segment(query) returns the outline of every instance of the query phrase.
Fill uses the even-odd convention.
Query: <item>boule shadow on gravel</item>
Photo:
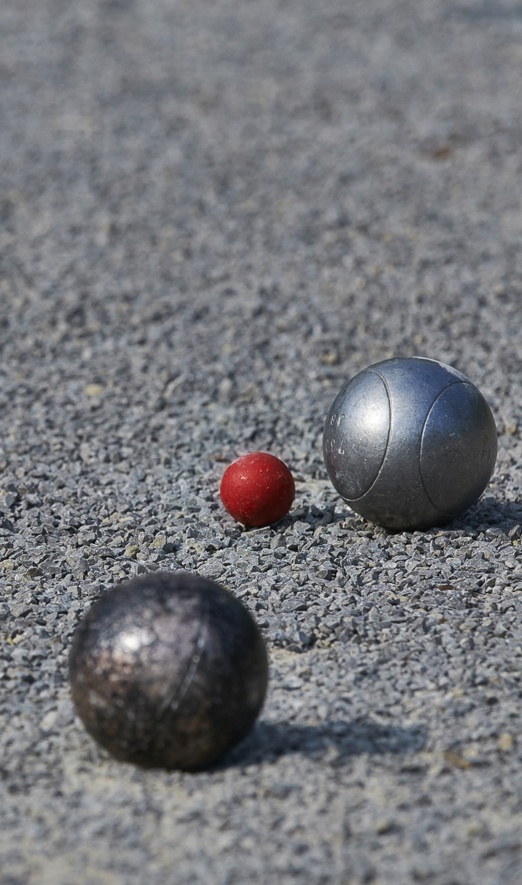
[[[295,723],[260,721],[242,744],[231,751],[220,763],[220,767],[243,766],[273,760],[285,755],[298,754],[320,760],[331,759],[334,753],[339,760],[366,753],[372,755],[392,754],[397,755],[418,752],[425,747],[426,735],[423,729],[417,726],[407,728],[396,725],[384,725],[371,720],[355,721],[332,719],[318,725],[302,725]]]
[[[119,760],[143,766],[192,771],[211,766],[248,734],[263,704],[268,680],[268,660],[263,638],[250,613],[229,591],[206,579],[190,574],[153,573],[114,588],[95,603],[75,631],[70,656],[70,680],[73,702],[88,733]]]

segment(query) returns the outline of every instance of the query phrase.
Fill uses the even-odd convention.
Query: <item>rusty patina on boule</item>
[[[263,704],[268,680],[267,654],[260,631],[248,611],[231,593],[211,581],[189,574],[152,573],[116,587],[97,601],[79,625],[74,636],[70,659],[70,680],[74,704],[89,734],[118,759],[147,767],[195,770],[211,765],[243,738],[251,728]]]

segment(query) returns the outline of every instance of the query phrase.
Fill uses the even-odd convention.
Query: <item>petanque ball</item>
[[[493,415],[484,397],[473,383],[458,371],[438,361],[418,357],[390,359],[370,366],[347,382],[334,400],[326,419],[323,441],[324,459],[329,476],[335,488],[352,509],[368,520],[392,530],[422,530],[451,521],[477,501],[492,476],[497,454],[497,435]]]
[[[195,770],[211,766],[249,732],[263,704],[268,680],[267,654],[260,631],[248,611],[231,593],[209,580],[183,573],[152,573],[118,586],[97,600],[75,631],[70,657],[70,683],[75,707],[89,734],[118,759],[145,767]]]

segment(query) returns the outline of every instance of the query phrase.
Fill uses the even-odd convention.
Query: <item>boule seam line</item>
[[[208,636],[208,618],[201,625],[200,631],[197,639],[195,643],[192,656],[181,686],[174,692],[165,694],[157,717],[159,721],[169,708],[173,711],[177,710],[183,698],[189,689],[195,677]]]
[[[418,456],[419,468],[419,473],[422,486],[428,499],[431,503],[433,507],[445,516],[451,517],[453,515],[451,511],[445,511],[435,504],[431,496],[427,490],[422,470],[422,465],[423,445],[426,427],[431,414],[441,397],[446,393],[449,388],[458,384],[464,385],[467,383],[459,380],[454,382],[451,382],[441,391],[433,402],[429,409],[423,424],[420,434],[420,440]]]

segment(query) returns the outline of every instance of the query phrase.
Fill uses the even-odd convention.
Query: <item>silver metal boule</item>
[[[370,521],[393,530],[422,530],[449,522],[477,501],[493,473],[497,451],[497,432],[491,409],[477,387],[457,370],[432,359],[413,357],[384,360],[367,368],[345,384],[333,402],[326,420],[323,442],[324,459],[329,476],[335,488],[352,509]]]

